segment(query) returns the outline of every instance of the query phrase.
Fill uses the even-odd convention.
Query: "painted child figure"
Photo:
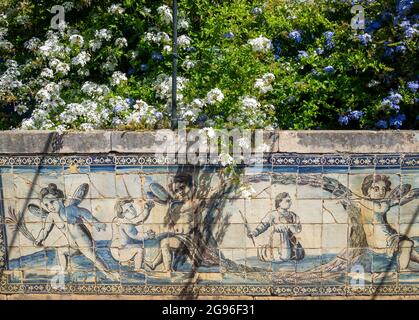
[[[258,247],[258,256],[259,260],[267,262],[281,262],[291,260],[300,260],[304,258],[305,253],[303,248],[294,235],[300,232],[302,228],[298,217],[295,213],[288,210],[291,206],[291,200],[289,194],[285,192],[276,196],[275,203],[276,210],[269,212],[261,221],[254,231],[248,233],[248,237],[257,237],[265,232],[269,229],[269,243]]]
[[[144,235],[136,228],[145,221],[149,216],[154,204],[153,202],[146,202],[143,213],[139,214],[137,212],[133,205],[133,200],[129,199],[130,200],[121,200],[116,203],[115,207],[115,211],[117,215],[112,222],[112,230],[111,253],[115,260],[116,260],[123,264],[134,260],[134,271],[143,271],[144,251],[144,241],[146,240],[155,238],[155,234],[153,230],[148,230],[146,234]]]
[[[169,204],[169,208],[165,218],[165,222],[169,232],[190,236],[192,236],[193,230],[197,220],[195,216],[196,204],[192,197],[193,182],[192,175],[188,174],[177,174],[170,183],[169,188],[173,198]],[[183,244],[175,237],[168,237],[161,240],[160,245],[161,250],[149,267],[153,270],[159,265],[163,263],[163,272],[170,272],[173,268],[173,252],[184,254],[183,249]]]

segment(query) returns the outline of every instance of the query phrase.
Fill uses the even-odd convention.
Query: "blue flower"
[[[387,57],[391,57],[393,55],[394,51],[394,49],[388,46],[388,42],[384,42],[385,53],[383,54]]]
[[[368,33],[364,33],[366,34],[358,35],[358,38],[363,45],[366,46],[367,46],[369,42],[371,42],[372,37]]]
[[[262,14],[263,11],[262,8],[258,7],[254,7],[252,10],[252,13],[256,15]]]
[[[291,40],[292,39],[296,41],[296,43],[301,43],[302,39],[302,37],[299,31],[291,31],[288,36]]]
[[[412,27],[410,27],[406,29],[405,32],[405,37],[408,38],[412,38],[417,32],[418,31],[414,28]]]
[[[407,83],[407,86],[408,88],[411,92],[416,93],[419,87],[419,82],[417,81],[411,81]]]
[[[152,60],[159,62],[163,60],[163,57],[161,53],[157,52],[152,52],[151,59],[152,57]]]
[[[406,47],[403,45],[399,45],[395,47],[395,51],[401,53],[405,52],[406,51]]]
[[[326,40],[332,40],[332,36],[333,37],[335,33],[332,31],[325,31],[327,32],[323,32],[325,33],[323,34]]]
[[[114,111],[117,113],[119,113],[124,110],[124,107],[121,105],[117,105],[114,107]]]
[[[324,50],[322,48],[318,47],[318,48],[314,50],[316,51],[314,51],[316,55],[320,55],[324,53]]]
[[[344,116],[343,115],[339,116],[339,117],[338,121],[341,126],[344,126],[348,125],[349,121],[349,120],[348,116]]]
[[[403,20],[400,24],[401,27],[405,29],[409,28],[410,26],[411,25],[409,20]]]
[[[127,72],[128,75],[132,75],[135,71],[136,70],[130,67]]]
[[[298,59],[307,58],[309,56],[307,52],[305,51],[298,51],[297,59],[298,57]]]
[[[235,37],[234,33],[230,31],[230,32],[225,33],[223,36],[223,37],[227,39],[231,39]]]
[[[406,14],[412,9],[414,2],[413,0],[399,0],[396,6],[396,10],[397,14],[401,15],[405,15]]]
[[[274,60],[277,61],[279,60],[280,56],[279,54],[275,54],[274,56]]]
[[[141,64],[140,66],[140,70],[143,72],[147,71],[148,69],[148,65],[146,64]]]
[[[323,68],[323,71],[327,73],[333,73],[335,70],[333,66],[325,66],[327,67]]]
[[[397,113],[400,109],[400,107],[398,104],[402,101],[402,97],[399,93],[395,92],[391,92],[391,93],[389,96],[382,100],[382,104],[381,102],[383,108],[388,107],[397,111]]]
[[[159,111],[154,111],[154,115],[158,121],[159,120],[163,117],[163,114]]]
[[[362,111],[356,110],[354,110],[349,112],[349,118],[353,120],[359,120],[364,114],[364,112]]]
[[[396,104],[400,102],[402,100],[402,96],[399,93],[395,92],[391,92],[391,93],[388,97],[388,98],[392,103],[396,103]]]
[[[334,32],[330,31],[325,31],[323,35],[325,39],[325,48],[328,49],[332,49],[334,47],[334,43],[333,43],[332,39],[334,35]]]
[[[387,129],[388,127],[387,121],[385,120],[379,120],[375,125],[377,128],[382,129]]]
[[[403,114],[399,114],[393,117],[390,117],[389,121],[390,125],[398,129],[402,126],[403,122],[404,121],[406,120],[406,116]]]
[[[369,24],[365,30],[367,33],[371,33],[379,29],[382,25],[382,24],[379,20],[375,20],[375,21]]]
[[[135,101],[133,98],[129,98],[125,99],[126,103],[130,104],[128,105],[133,105]]]
[[[388,98],[386,98],[382,100],[381,105],[383,109],[388,108],[390,108],[396,110],[398,112],[400,110],[400,106],[395,102],[392,101]]]

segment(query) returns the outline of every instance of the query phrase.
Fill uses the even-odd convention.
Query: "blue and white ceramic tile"
[[[39,157],[2,157],[0,164],[0,264],[3,280],[0,284],[0,292],[110,294],[118,292],[143,295],[179,295],[186,284],[207,295],[264,295],[274,293],[280,295],[368,295],[378,288],[387,294],[418,295],[419,286],[419,218],[417,213],[419,193],[419,159],[417,155],[300,155],[274,154],[268,156],[261,170],[255,167],[245,171],[240,184],[229,178],[218,164],[200,167],[164,162],[150,155],[87,156]]]

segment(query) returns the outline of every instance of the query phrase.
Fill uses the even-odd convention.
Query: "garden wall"
[[[41,131],[0,132],[0,297],[4,299],[25,298],[95,298],[99,297],[118,298],[222,298],[239,296],[245,298],[368,297],[419,298],[419,134],[415,131],[318,131],[268,132],[263,135],[269,149],[258,166],[244,166],[237,175],[215,163],[197,166],[177,163],[176,155],[157,156],[160,144],[154,132],[99,131],[60,134]]]

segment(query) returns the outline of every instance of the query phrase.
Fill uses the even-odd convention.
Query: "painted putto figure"
[[[302,246],[296,238],[295,234],[300,233],[302,229],[298,216],[293,212],[289,210],[292,204],[290,196],[286,191],[277,195],[275,199],[275,206],[276,210],[270,212],[261,220],[259,225],[252,231],[248,233],[248,237],[257,237],[265,232],[269,230],[269,242],[266,244],[258,247],[258,256],[259,260],[267,262],[281,262],[291,260],[300,260],[304,258],[305,252]]]
[[[360,213],[360,222],[364,229],[368,246],[376,253],[385,254],[389,257],[393,256],[398,253],[398,266],[401,271],[407,269],[410,261],[419,262],[419,255],[414,249],[414,243],[410,238],[405,235],[400,234],[391,226],[387,220],[387,215],[391,207],[405,204],[417,196],[419,190],[415,189],[411,190],[411,186],[407,184],[402,185],[391,190],[391,182],[387,175],[369,175],[364,178],[361,189],[363,195],[359,203]]]
[[[69,259],[75,255],[81,254],[93,263],[95,267],[113,280],[118,280],[119,275],[109,269],[99,256],[95,255],[94,245],[94,241],[90,232],[86,226],[86,222],[93,224],[97,231],[106,230],[106,225],[95,218],[89,210],[79,207],[79,205],[87,194],[89,188],[88,184],[84,184],[80,185],[67,205],[64,202],[64,194],[62,190],[58,189],[56,184],[50,183],[47,188],[40,189],[42,209],[32,203],[28,207],[30,212],[43,220],[43,226],[35,240],[35,245],[42,246],[43,242],[47,239],[55,225],[66,238],[67,245],[57,247],[57,253],[59,265],[66,271],[69,265]]]
[[[116,203],[115,208],[116,217],[112,220],[112,239],[110,249],[113,258],[123,264],[129,264],[132,260],[134,263],[134,271],[143,271],[144,254],[145,252],[144,241],[155,238],[155,232],[152,230],[148,230],[145,234],[139,231],[137,227],[145,222],[149,216],[154,204],[153,202],[148,202],[145,204],[144,211],[140,215],[133,205],[133,200],[129,199],[124,200],[120,200]]]
[[[165,220],[168,231],[174,234],[179,234],[191,236],[197,219],[194,214],[195,214],[196,203],[192,199],[193,179],[190,174],[178,174],[172,178],[170,185],[169,183],[170,195],[168,193],[168,211]],[[163,264],[163,272],[168,272],[173,270],[173,256],[175,251],[179,252],[183,248],[183,244],[177,237],[168,237],[160,240],[160,246],[161,250],[154,260],[149,265],[150,269],[154,270],[158,265]],[[157,184],[153,186],[156,188]],[[193,253],[188,252],[189,255]]]

